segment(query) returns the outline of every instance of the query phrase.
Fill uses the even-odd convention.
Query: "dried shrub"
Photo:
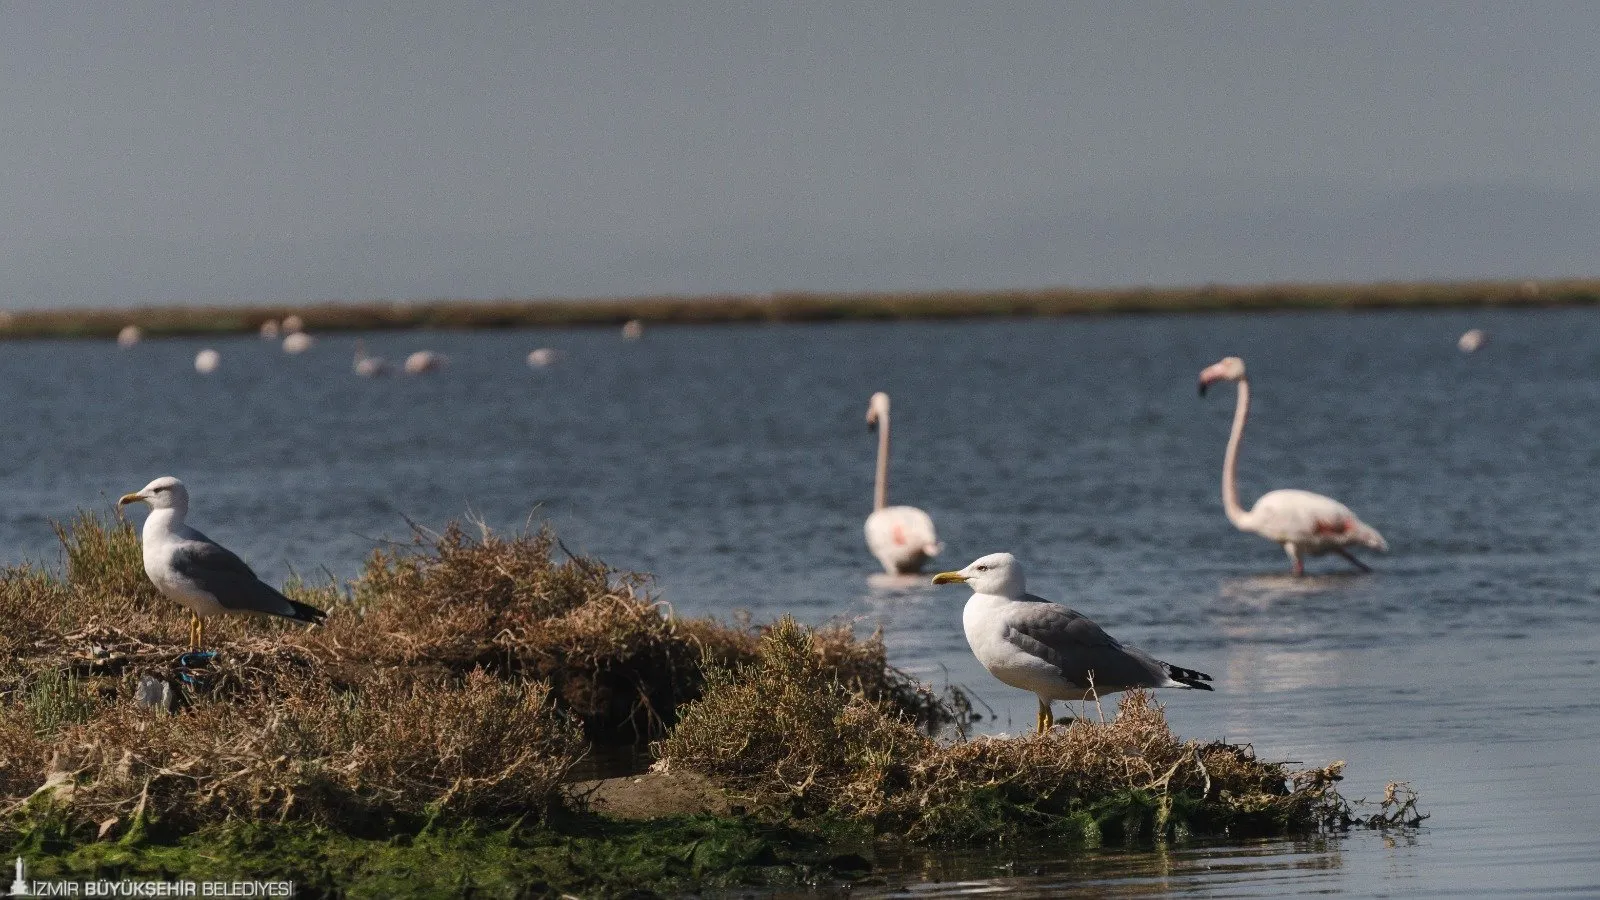
[[[828,624],[807,632],[809,644],[823,670],[846,688],[872,702],[883,704],[912,720],[923,732],[936,733],[951,726],[963,732],[974,720],[969,697],[958,687],[949,686],[941,695],[888,663],[887,648],[879,631],[864,640],[858,639],[848,625]],[[712,619],[675,619],[675,632],[698,648],[708,669],[737,669],[759,661],[762,639],[780,625],[754,626],[745,621],[731,626]]]
[[[40,786],[49,756],[49,745],[37,732],[31,719],[21,704],[0,702],[0,811],[23,798]],[[4,820],[0,819],[0,830]]]
[[[34,637],[57,632],[70,612],[72,596],[68,588],[45,572],[30,566],[24,565],[0,569],[0,622],[8,623],[6,628],[0,628],[0,666],[18,654]]]
[[[42,742],[22,743],[17,755],[36,765],[47,750],[49,770],[18,771],[0,804],[43,804],[81,827],[97,823],[100,833],[158,825],[180,830],[229,819],[270,817],[351,826],[385,823],[397,816],[466,817],[517,813],[537,816],[562,802],[562,783],[584,750],[580,733],[550,702],[543,684],[505,681],[476,671],[465,678],[430,682],[381,677],[350,693],[314,679],[299,680],[286,695],[268,700],[258,695],[245,702],[200,701],[174,716],[123,704],[105,706],[93,720],[61,729]],[[10,727],[0,732],[0,748],[9,748],[18,735]]]
[[[663,733],[681,704],[701,696],[709,671],[755,660],[762,629],[675,618],[645,592],[645,579],[563,553],[551,532],[471,535],[455,526],[403,549],[378,552],[348,589],[290,583],[287,595],[331,611],[327,626],[309,629],[273,620],[217,618],[209,628],[215,659],[183,666],[186,615],[148,586],[132,527],[81,515],[61,531],[67,577],[25,566],[0,571],[0,645],[0,823],[25,808],[58,807],[75,828],[105,823],[112,834],[156,819],[179,828],[235,817],[277,817],[347,826],[394,816],[535,814],[557,800],[555,784],[585,749],[577,725],[593,740],[632,741]],[[809,664],[827,672],[842,696],[864,694],[924,723],[938,721],[943,707],[912,680],[888,667],[881,639],[856,640],[846,629],[826,629],[807,639]],[[141,684],[154,688],[161,710],[140,705]]]
[[[701,695],[707,663],[732,667],[752,660],[760,629],[676,618],[647,593],[645,577],[613,570],[597,560],[566,554],[548,529],[504,535],[450,525],[436,536],[417,529],[411,546],[377,550],[348,589],[290,583],[284,593],[332,613],[325,628],[305,629],[271,619],[217,618],[207,626],[213,646],[227,649],[216,665],[229,670],[210,682],[228,691],[271,690],[279,672],[315,667],[323,677],[344,687],[356,687],[375,669],[401,669],[416,674],[462,676],[479,667],[501,677],[548,681],[558,705],[578,717],[591,741],[635,744],[664,734],[680,705]],[[170,676],[170,661],[183,650],[187,618],[176,605],[158,596],[143,572],[137,533],[127,522],[81,514],[59,530],[67,578],[29,567],[0,570],[0,620],[20,623],[0,636],[0,695],[26,687],[27,671],[73,670],[107,694],[130,695],[140,675]],[[881,639],[857,640],[846,628],[819,632],[816,652],[853,688],[905,711],[930,731],[959,721],[939,699],[888,664]]]
[[[164,642],[185,639],[187,618],[175,613],[173,604],[161,597],[144,573],[139,535],[130,524],[119,518],[108,522],[91,513],[80,513],[68,524],[52,523],[62,547],[64,578],[30,564],[0,569],[0,621],[8,624],[0,633],[0,660],[15,655],[26,655],[32,647],[42,654],[51,652],[61,635],[99,624],[114,625]]]
[[[594,740],[631,743],[659,730],[678,704],[699,689],[699,655],[674,635],[672,624],[643,590],[643,577],[613,571],[600,562],[576,556],[555,560],[556,540],[549,530],[501,536],[484,529],[475,537],[453,522],[436,538],[418,532],[411,548],[376,551],[352,586],[350,600],[321,628],[289,638],[328,663],[421,668],[457,673],[480,667],[505,677],[530,677],[549,681],[560,705],[576,715]]]
[[[760,639],[755,661],[738,671],[714,670],[703,699],[689,705],[671,734],[657,746],[658,754],[670,764],[716,778],[733,792],[763,806],[785,801],[817,812],[831,805],[860,770],[876,761],[918,756],[933,744],[907,720],[898,718],[842,681],[824,665],[814,634],[785,616]]]
[[[358,660],[367,665],[431,666],[458,673],[472,667],[550,681],[558,702],[582,721],[591,740],[604,743],[636,743],[664,733],[681,705],[701,696],[707,666],[733,666],[752,660],[760,631],[703,620],[676,619],[648,594],[645,577],[613,570],[600,561],[567,553],[557,560],[558,541],[548,529],[502,536],[481,528],[475,537],[453,522],[438,537],[417,532],[410,548],[375,551],[352,588],[350,601],[321,629],[293,634],[289,639],[328,661]],[[825,665],[856,690],[900,708],[931,730],[956,721],[939,699],[890,666],[881,639],[856,640],[847,628],[827,629],[814,645]]]
[[[1303,773],[1256,759],[1250,747],[1180,741],[1168,726],[1163,711],[1144,692],[1129,692],[1111,722],[1081,720],[1043,736],[941,743],[926,736],[895,711],[852,690],[821,664],[813,635],[786,619],[760,639],[756,661],[737,672],[717,673],[702,700],[690,705],[656,752],[667,765],[706,775],[730,792],[759,807],[803,814],[828,814],[867,822],[880,831],[922,839],[998,840],[1027,830],[1046,829],[1082,840],[1166,836],[1184,832],[1285,833],[1335,825],[1348,807],[1335,789],[1339,765]]]
[[[348,776],[351,791],[403,812],[469,816],[491,816],[514,813],[540,815],[557,803],[561,783],[585,749],[581,733],[567,716],[555,712],[547,685],[540,682],[505,681],[476,669],[458,685],[410,684],[387,690],[368,689],[351,713],[336,723],[341,734],[357,734]]]

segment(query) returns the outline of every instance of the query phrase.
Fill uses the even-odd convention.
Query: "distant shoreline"
[[[239,306],[153,306],[119,309],[24,310],[0,312],[0,339],[113,337],[126,325],[139,326],[147,336],[255,333],[264,322],[298,314],[310,331],[616,326],[635,318],[647,324],[692,324],[922,320],[976,318],[1328,309],[1430,309],[1434,308],[1600,306],[1600,279],[1559,280],[1330,284],[1211,285],[1195,287],[1087,289],[1057,288],[1013,290],[876,293],[788,293],[686,297],[671,296],[612,299],[558,299],[329,302]]]

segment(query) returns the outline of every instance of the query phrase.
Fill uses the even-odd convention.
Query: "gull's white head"
[[[1210,384],[1220,381],[1228,381],[1239,382],[1245,378],[1245,363],[1240,357],[1229,356],[1202,370],[1199,376],[1198,391],[1203,396]]]
[[[869,401],[869,406],[866,416],[866,421],[869,427],[876,427],[882,419],[889,415],[890,402],[889,397],[886,393],[880,391],[873,394]]]
[[[1021,597],[1025,591],[1024,577],[1021,565],[1011,553],[1000,552],[987,555],[979,558],[958,572],[946,572],[936,575],[933,580],[934,584],[965,583],[976,593],[1009,597]]]
[[[119,506],[137,502],[146,502],[154,509],[171,509],[186,510],[188,501],[188,493],[183,483],[177,478],[170,476],[163,476],[152,481],[139,491],[122,496],[118,502]]]

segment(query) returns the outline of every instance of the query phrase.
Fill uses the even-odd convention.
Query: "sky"
[[[0,308],[389,299],[604,296],[759,292],[1584,276],[1595,274],[1600,224],[1600,67],[1593,64],[1600,3],[1011,3],[980,11],[965,3],[570,4],[226,3],[23,4],[0,0]]]

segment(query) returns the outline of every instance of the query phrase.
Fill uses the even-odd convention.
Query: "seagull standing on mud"
[[[146,573],[160,593],[191,611],[189,650],[200,650],[204,641],[204,617],[220,614],[279,616],[307,624],[320,624],[327,616],[322,610],[289,599],[259,579],[239,557],[183,523],[188,507],[188,491],[179,479],[167,476],[155,479],[139,491],[119,498],[118,506],[139,502],[149,503],[151,510],[142,529],[143,561]]]
[[[1134,688],[1186,688],[1210,691],[1211,676],[1161,661],[1134,647],[1123,645],[1085,616],[1063,605],[1026,593],[1022,567],[1009,552],[983,556],[958,572],[943,572],[933,578],[935,584],[966,583],[974,590],[963,612],[964,631],[972,651],[985,668],[1004,684],[1037,694],[1038,702],[1037,733],[1046,734],[1052,723],[1051,702],[1085,700]]]

